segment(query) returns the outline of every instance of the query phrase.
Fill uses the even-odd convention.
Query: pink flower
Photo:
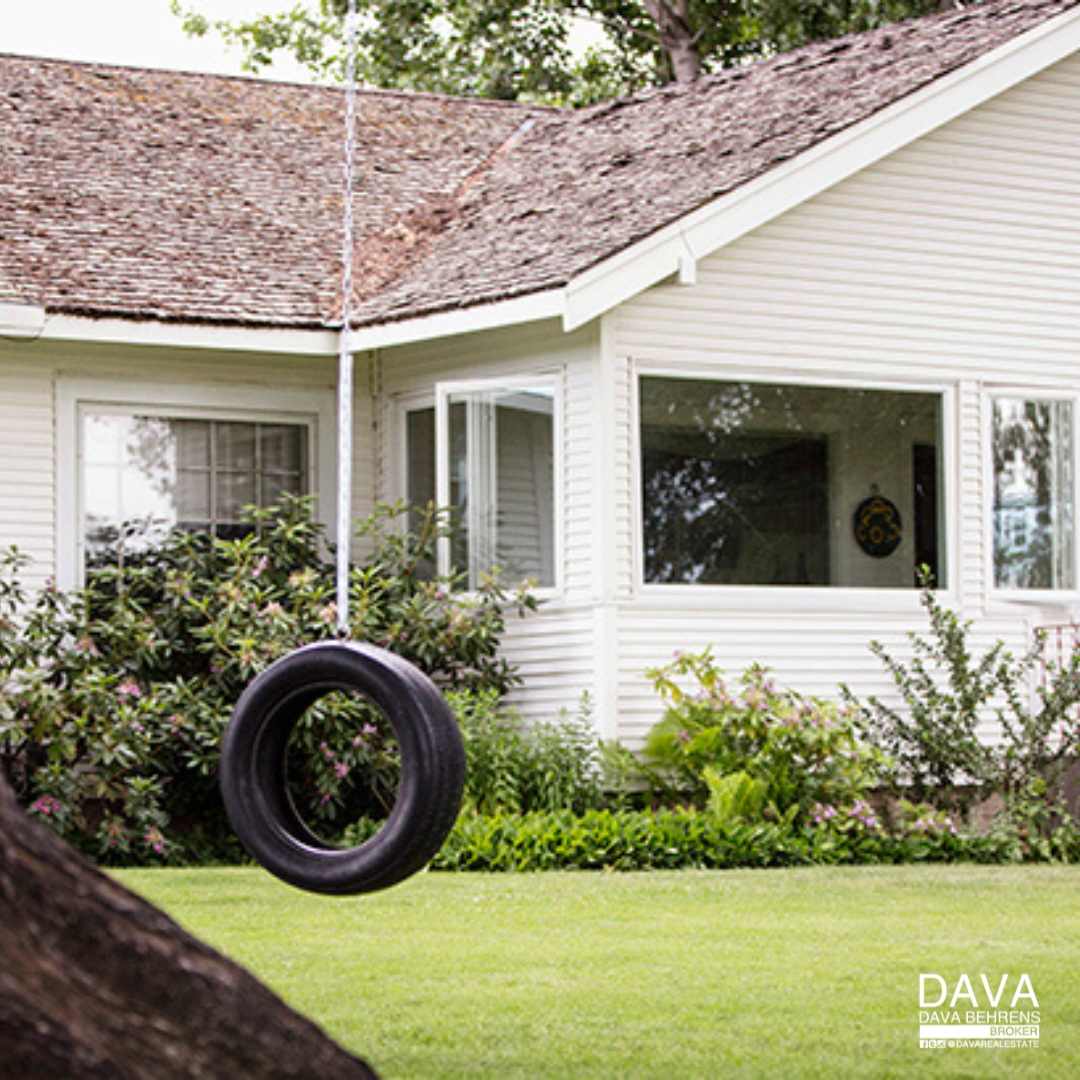
[[[117,692],[121,698],[139,698],[143,695],[139,686],[130,680],[126,680],[119,685]]]
[[[45,796],[35,801],[31,806],[30,810],[44,816],[52,816],[57,814],[61,811],[61,806],[59,802],[55,797],[49,796]]]

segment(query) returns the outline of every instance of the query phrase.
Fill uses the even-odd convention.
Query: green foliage
[[[639,0],[531,0],[525,4],[503,0],[416,0],[407,4],[385,0],[358,0],[358,77],[364,85],[484,97],[538,101],[559,104],[584,104],[617,96],[642,87],[668,83],[676,77],[675,53],[691,54],[695,69],[714,71],[758,57],[938,10],[937,0],[854,0],[839,5],[825,0],[695,0],[663,7],[683,9],[661,28],[654,17],[660,6]],[[344,0],[309,0],[283,12],[237,22],[212,21],[174,0],[171,7],[190,36],[204,36],[213,31],[244,51],[244,67],[255,72],[271,65],[278,54],[290,55],[319,79],[341,78]],[[571,47],[574,27],[590,26],[596,41],[584,51]]]
[[[655,812],[596,810],[577,815],[570,812],[484,815],[464,813],[432,865],[434,869],[462,871],[655,870],[788,866],[808,864],[861,865],[948,862],[1003,863],[1080,861],[1080,830],[1062,826],[1046,844],[1033,844],[1013,830],[997,829],[985,836],[959,831],[923,807],[891,829],[886,829],[868,805],[862,802],[841,812],[820,807],[818,816],[801,829],[773,822],[751,822],[686,808]]]
[[[603,806],[605,801],[604,775],[600,747],[591,718],[591,704],[586,696],[577,715],[564,712],[555,720],[524,725],[513,711],[501,708],[494,693],[477,694],[463,693],[452,694],[449,700],[461,727],[467,758],[466,805],[482,814],[570,811],[578,813]]]
[[[215,783],[221,734],[241,691],[266,665],[300,645],[334,636],[338,616],[332,597],[334,574],[308,500],[288,498],[269,510],[251,511],[252,534],[234,541],[181,533],[122,568],[101,567],[90,573],[86,588],[68,597],[50,588],[31,598],[18,585],[23,559],[12,551],[0,558],[0,749],[4,766],[26,806],[85,849],[105,859],[229,857],[236,854]],[[442,525],[432,512],[415,536],[399,528],[405,507],[381,507],[360,527],[371,553],[352,573],[351,627],[353,638],[386,647],[414,662],[451,691],[501,695],[517,678],[498,650],[507,605],[534,606],[526,591],[512,596],[491,579],[470,595],[457,590],[457,580],[424,575]],[[308,711],[289,752],[292,794],[312,827],[330,838],[354,815],[384,816],[396,785],[396,751],[383,717],[362,701],[332,694]]]
[[[569,812],[485,816],[463,815],[433,863],[433,869],[485,871],[594,870],[630,870],[790,865],[807,861],[805,842],[793,833],[770,823],[751,825],[738,822],[722,823],[713,815],[682,809],[656,813],[596,810],[578,816]]]
[[[678,654],[671,664],[648,672],[656,689],[669,702],[665,715],[647,736],[639,770],[664,800],[684,798],[701,803],[711,787],[714,803],[725,813],[735,813],[733,799],[741,800],[740,814],[800,824],[807,820],[815,804],[848,805],[864,796],[886,766],[884,756],[860,742],[849,714],[834,705],[777,688],[764,668],[752,665],[741,678],[741,689],[728,682],[707,651],[702,654]],[[736,779],[744,773],[754,784]]]
[[[900,701],[894,706],[874,697],[860,703],[846,686],[843,690],[849,703],[860,710],[865,731],[898,762],[897,791],[946,811],[965,813],[973,803],[997,793],[1009,810],[1020,810],[1036,789],[1043,793],[1042,806],[1059,797],[1060,777],[1080,752],[1080,656],[1074,655],[1065,666],[1046,665],[1044,679],[1035,684],[1044,666],[1044,642],[1040,637],[1022,657],[1015,657],[1000,640],[978,656],[970,640],[971,624],[943,607],[929,585],[920,594],[929,619],[929,634],[910,633],[911,658],[897,659],[878,641],[870,646],[893,677]],[[980,728],[997,724],[1001,740],[992,744],[979,737]],[[1043,830],[1054,827],[1048,816]],[[1055,801],[1049,809],[1060,811]]]
[[[704,778],[709,788],[708,811],[723,823],[742,820],[760,820],[764,815],[768,790],[766,783],[742,771],[721,775],[714,768],[705,767]]]

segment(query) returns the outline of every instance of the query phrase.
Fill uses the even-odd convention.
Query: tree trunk
[[[694,30],[688,0],[644,0],[646,9],[658,27],[661,45],[670,62],[674,81],[681,83],[693,81],[701,75],[702,63],[698,45],[698,35]]]
[[[8,785],[0,774],[0,1073],[8,1080],[55,1078],[142,1078],[160,1080],[203,1078],[373,1078],[373,1070],[332,1043],[317,1027],[294,1012],[251,975],[198,941],[158,910],[103,875],[44,826],[31,820],[18,806]]]

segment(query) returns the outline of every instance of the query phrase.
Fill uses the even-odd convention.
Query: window
[[[532,579],[541,587],[556,586],[555,501],[555,383],[530,381],[519,385],[440,386],[436,408],[419,408],[405,413],[406,465],[406,496],[411,504],[422,507],[433,501],[452,512],[452,535],[440,552],[440,568],[464,572],[469,587],[475,587],[482,575],[496,569],[512,580]]]
[[[1074,525],[1074,459],[1073,402],[1066,400],[1033,400],[1009,395],[993,399],[992,416],[994,583],[998,588],[1018,590],[1075,589],[1076,583]]]
[[[926,565],[937,579],[945,570],[941,520],[942,403],[940,394],[645,376],[640,381],[641,481],[644,579],[647,583],[910,588],[916,584],[918,567]]]
[[[333,514],[333,480],[336,471],[335,400],[332,389],[181,385],[130,380],[62,378],[57,383],[57,571],[59,587],[70,590],[82,582],[87,564],[117,558],[123,553],[137,553],[160,541],[171,528],[210,531],[226,538],[242,534],[241,510],[246,504],[269,505],[285,492],[314,496],[316,517],[326,522]],[[319,491],[323,477],[328,491]]]
[[[160,542],[173,529],[210,532],[225,538],[237,538],[251,529],[241,521],[247,505],[269,506],[285,493],[302,495],[308,492],[308,432],[307,425],[155,416],[86,409],[82,413],[82,486],[84,550],[89,564],[114,561],[119,551],[136,552]]]

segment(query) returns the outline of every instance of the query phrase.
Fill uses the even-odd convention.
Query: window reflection
[[[940,396],[935,394],[655,377],[641,379],[641,466],[645,581],[655,583],[808,586],[908,587],[916,584],[918,566],[926,565],[937,578],[943,569],[938,524],[941,417]],[[854,514],[871,496],[880,496],[900,525],[900,544],[890,549],[859,541]]]
[[[302,425],[225,421],[86,412],[82,426],[83,480],[83,527],[87,558],[90,564],[115,561],[121,552],[138,553],[161,543],[171,530],[206,531],[225,537],[238,537],[251,530],[242,520],[246,505],[270,505],[285,493],[303,495],[307,490],[308,429]]]
[[[994,565],[996,586],[1009,589],[1070,589],[1076,587],[1073,533],[1073,425],[1071,401],[1039,401],[1003,396],[993,403],[994,512]]]

